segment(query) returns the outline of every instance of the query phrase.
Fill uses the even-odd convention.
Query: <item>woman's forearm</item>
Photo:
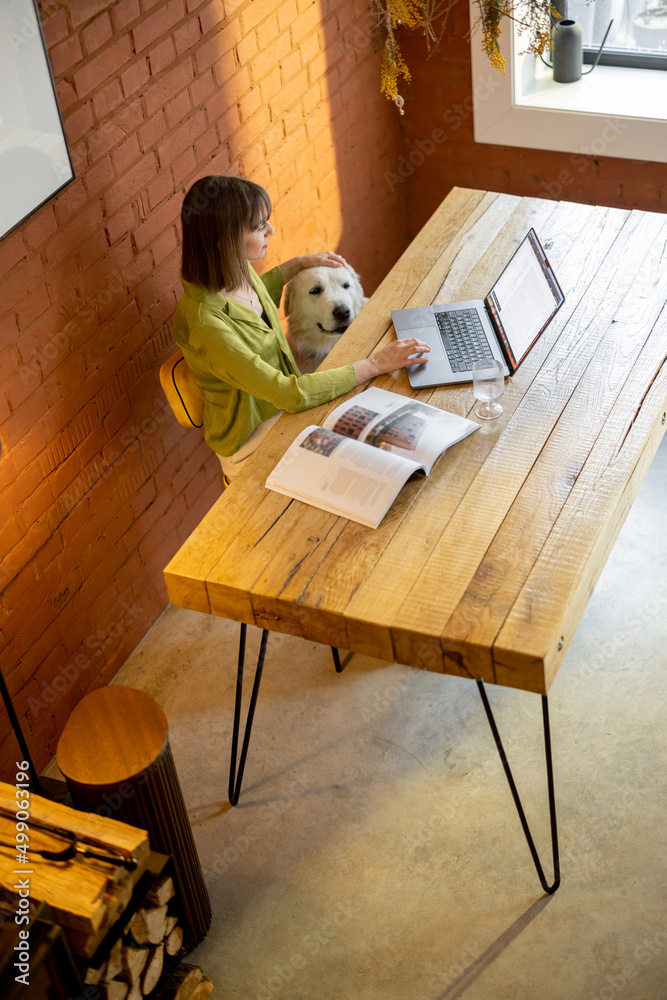
[[[299,264],[299,258],[291,258],[279,265],[283,276],[284,283],[286,284],[301,270],[301,266]]]
[[[372,358],[352,362],[355,374],[354,388],[361,384],[374,378],[381,373],[378,369]]]

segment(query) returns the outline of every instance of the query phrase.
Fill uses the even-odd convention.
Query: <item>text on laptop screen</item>
[[[564,297],[534,230],[531,229],[497,281],[485,302],[506,350],[512,371],[516,369],[537,338],[563,303]]]

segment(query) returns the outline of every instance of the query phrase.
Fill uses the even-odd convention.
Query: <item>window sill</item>
[[[549,69],[532,56],[517,54],[524,43],[521,38],[516,45],[507,23],[501,36],[501,48],[509,69],[505,77],[493,69],[481,48],[481,35],[478,29],[473,32],[471,40],[472,54],[474,115],[474,133],[476,142],[662,162],[667,162],[667,71],[600,66],[576,83],[555,84]],[[475,23],[476,11],[471,1],[471,20]]]

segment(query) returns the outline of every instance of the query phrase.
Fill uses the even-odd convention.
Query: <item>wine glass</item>
[[[495,419],[503,413],[503,407],[496,400],[505,392],[505,383],[502,362],[492,358],[487,358],[474,362],[473,367],[473,389],[475,398],[481,401],[474,414],[483,419]]]

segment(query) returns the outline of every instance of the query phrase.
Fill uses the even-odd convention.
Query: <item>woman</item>
[[[332,400],[367,380],[420,361],[409,356],[430,348],[417,339],[395,341],[368,359],[363,359],[333,370],[302,375],[297,367],[282,330],[277,309],[284,284],[303,268],[322,266],[341,267],[345,259],[332,252],[295,257],[258,277],[250,262],[264,259],[273,229],[269,221],[272,206],[266,190],[249,180],[222,175],[205,177],[194,184],[185,197],[181,213],[183,232],[181,281],[185,290],[174,315],[174,335],[204,396],[204,427],[206,443],[218,454],[226,480],[231,480],[271,427],[282,411],[297,412]]]

